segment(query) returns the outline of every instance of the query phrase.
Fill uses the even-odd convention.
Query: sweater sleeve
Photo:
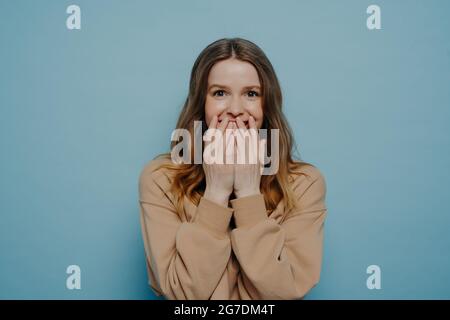
[[[232,249],[241,266],[241,272],[238,278],[238,289],[242,299],[256,299],[260,300],[277,299],[302,299],[308,291],[318,283],[320,275],[322,255],[323,231],[323,226],[326,214],[325,199],[326,187],[324,178],[317,169],[316,178],[307,180],[303,179],[294,189],[299,207],[291,212],[283,222],[279,224],[267,215],[263,196],[259,194],[230,201],[233,207],[236,226],[231,233]]]
[[[140,217],[150,286],[157,295],[163,295],[170,300],[204,300],[209,299],[220,280],[231,254],[231,246],[228,231],[228,227],[232,214],[232,209],[221,206],[202,197],[198,206],[194,221],[190,222],[181,221],[171,197],[165,187],[160,182],[161,178],[156,171],[152,173],[144,170],[140,177],[139,187]]]

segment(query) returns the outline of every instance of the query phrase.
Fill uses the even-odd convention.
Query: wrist
[[[258,189],[246,189],[248,190],[235,191],[236,198],[241,198],[254,195],[261,194],[260,190]]]
[[[222,192],[214,192],[207,188],[204,193],[203,197],[210,201],[215,202],[215,203],[228,208],[229,194],[228,195]]]

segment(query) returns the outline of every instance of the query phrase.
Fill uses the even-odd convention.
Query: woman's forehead
[[[256,68],[252,64],[248,62],[235,59],[226,59],[218,62],[212,67],[208,77],[208,85],[211,86],[215,85],[220,86],[232,88],[235,87],[251,87],[260,86],[259,77]]]

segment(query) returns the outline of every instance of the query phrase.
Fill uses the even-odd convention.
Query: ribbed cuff
[[[220,236],[225,236],[227,233],[231,218],[233,213],[233,209],[227,208],[207,199],[202,197],[197,208],[196,217],[194,223],[198,223],[202,225],[211,230]]]
[[[241,227],[252,226],[260,221],[268,218],[263,194],[257,194],[241,198],[235,199],[230,201],[234,210],[234,215],[236,227]]]

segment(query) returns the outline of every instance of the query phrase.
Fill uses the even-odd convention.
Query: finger
[[[209,132],[210,140],[208,143],[214,143],[214,148],[215,150],[216,146],[221,145],[223,139],[224,129],[226,126],[228,121],[228,117],[226,117],[220,124],[217,115],[215,115],[212,120],[208,129]]]
[[[227,129],[229,128],[225,129],[226,133],[225,136],[226,134],[226,139],[227,139],[226,141],[227,145],[233,143],[234,141],[234,133],[233,129]]]
[[[234,137],[231,129],[226,131],[229,132],[227,136],[226,155],[226,163],[229,164],[234,164],[234,156],[235,152]]]
[[[227,115],[218,126],[218,129],[222,131],[222,133],[223,133],[228,124],[229,120],[229,118]]]
[[[225,128],[224,139],[224,147],[225,151],[228,149],[229,145],[230,144],[232,139],[231,138],[232,132],[233,131],[227,128],[226,130]]]
[[[239,116],[236,120],[238,128],[241,129],[247,130],[246,129],[246,127],[244,123]]]
[[[256,122],[253,116],[250,116],[249,119],[249,127],[252,129],[257,129]]]
[[[253,139],[258,137],[258,130],[256,124],[256,122],[252,116],[251,115],[249,122],[249,128],[248,130]]]
[[[243,138],[247,133],[247,129],[243,121],[238,117],[236,121],[237,123],[238,130],[237,131],[240,137]]]
[[[207,129],[205,133],[205,134],[208,138],[210,140],[213,135],[214,131],[213,129],[215,129],[217,125],[218,121],[218,118],[215,114],[211,121],[208,128]],[[209,144],[212,141],[205,141],[205,146]]]
[[[256,131],[252,129],[250,131],[250,142],[249,146],[251,163],[254,164],[258,164],[259,160],[258,159],[258,142],[259,140],[257,135],[252,131]]]
[[[246,163],[241,161],[245,160],[246,156],[245,155],[247,154],[246,147],[245,134],[241,128],[238,128],[234,134],[235,145],[235,149],[238,155],[237,163],[240,164],[244,164]]]
[[[243,147],[245,143],[246,128],[245,125],[242,120],[238,117],[236,120],[236,123],[238,128],[236,131],[236,141],[237,147],[239,147],[241,152],[245,150],[241,147]]]
[[[249,152],[250,159],[253,159],[252,163],[256,163],[254,161],[258,162],[258,137],[256,123],[253,116],[249,116],[249,129],[246,128],[244,123],[242,121],[241,124],[241,128],[246,131],[242,131],[244,139],[248,132],[248,134],[250,139],[248,148]]]
[[[267,143],[267,139],[264,138],[260,140],[259,145],[259,153],[261,157],[262,162],[264,165],[264,159],[266,152]]]
[[[215,128],[217,127],[218,119],[217,115],[214,115],[214,116],[211,121],[209,127],[210,128]]]
[[[255,144],[258,146],[258,138],[256,122],[253,116],[250,116],[249,119],[249,129],[250,135]]]

